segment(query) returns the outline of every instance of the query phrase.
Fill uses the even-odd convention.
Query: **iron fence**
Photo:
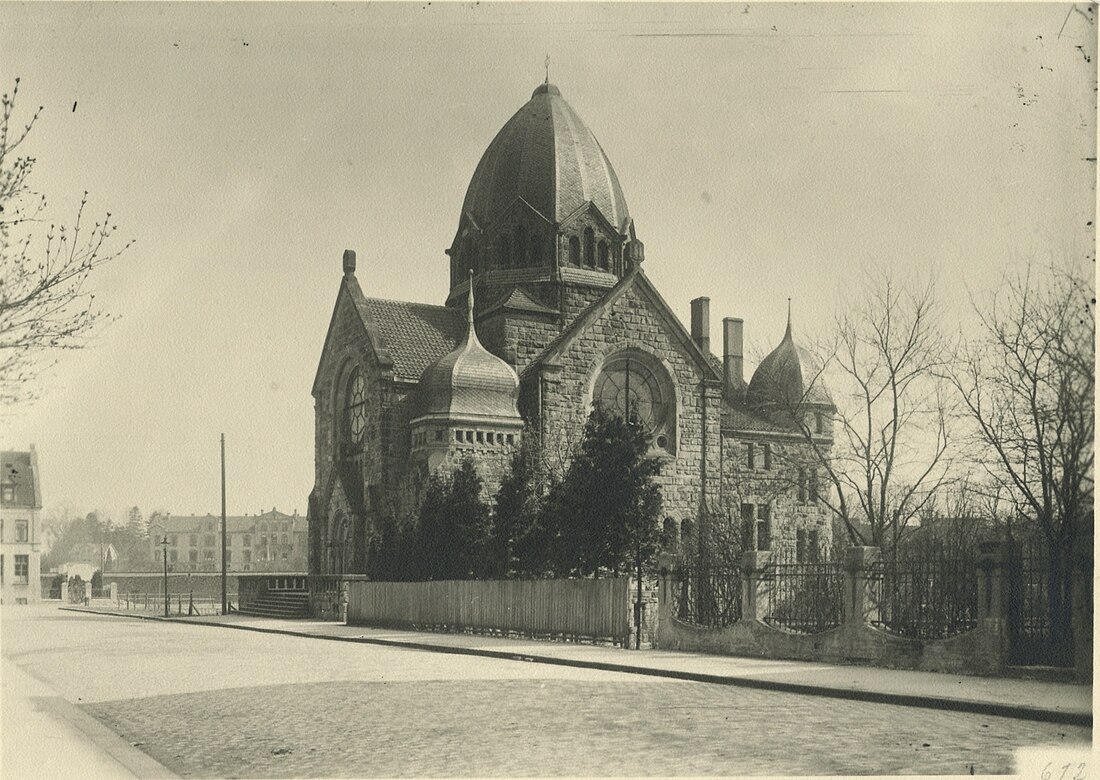
[[[672,602],[677,618],[683,621],[705,627],[718,628],[731,625],[742,618],[742,581],[740,567],[704,568],[683,567],[678,570],[673,582]]]
[[[1070,624],[1069,591],[1065,559],[1053,554],[1050,545],[1042,538],[1028,538],[1014,550],[1009,568],[1009,627],[1012,651],[1012,662],[1021,665],[1071,666],[1073,662]]]
[[[170,615],[208,616],[221,614],[221,596],[190,596],[189,594],[173,593],[168,598]],[[121,610],[159,614],[164,614],[165,604],[164,593],[128,593],[119,593],[116,599],[116,607]],[[230,612],[235,611],[235,606],[238,602],[237,593],[229,593],[227,597],[227,605]]]
[[[971,545],[950,549],[938,544],[921,544],[900,547],[890,551],[870,568],[869,576],[870,613],[868,617],[871,624],[898,635],[923,641],[948,638],[973,629],[977,626],[978,606],[978,563]]]
[[[814,562],[800,562],[787,558],[782,558],[768,565],[761,578],[766,587],[761,592],[766,600],[764,620],[772,626],[799,634],[815,634],[840,626],[843,621],[843,594],[844,572],[839,563],[827,559]]]

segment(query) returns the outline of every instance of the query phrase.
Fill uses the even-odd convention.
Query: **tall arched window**
[[[603,270],[608,270],[609,266],[609,256],[608,245],[606,241],[601,240],[598,244],[598,267]]]
[[[526,232],[523,224],[518,224],[515,229],[515,267],[520,268],[527,266],[527,257],[526,259],[527,247]]]
[[[577,236],[570,236],[569,243],[569,264],[575,266],[580,266],[580,242]]]
[[[365,431],[365,381],[359,368],[355,367],[349,376],[345,387],[344,400],[344,423],[343,427],[345,442],[351,449],[356,450],[361,448]]]
[[[594,267],[595,263],[595,243],[593,230],[587,226],[584,231],[584,265]]]

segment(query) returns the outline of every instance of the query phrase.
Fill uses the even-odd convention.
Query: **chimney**
[[[743,363],[743,319],[728,317],[723,319],[723,359],[724,385],[728,398],[744,388]]]
[[[708,353],[710,348],[709,297],[700,297],[691,301],[691,338],[704,353]]]

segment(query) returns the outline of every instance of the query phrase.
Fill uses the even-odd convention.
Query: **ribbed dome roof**
[[[504,126],[490,144],[477,166],[462,207],[482,229],[490,224],[519,197],[552,222],[559,222],[590,199],[616,229],[621,229],[630,217],[614,170],[593,134],[560,94],[557,86],[547,83],[536,88],[531,98]]]
[[[794,343],[789,318],[785,334],[779,345],[761,361],[750,381],[747,392],[747,400],[754,405],[777,405],[788,410],[805,403],[832,406],[832,401],[824,386],[820,366],[812,356]]]
[[[420,416],[456,418],[519,418],[516,402],[519,382],[517,374],[509,365],[486,350],[479,342],[473,322],[473,293],[471,284],[467,332],[464,340],[456,349],[440,358],[425,369],[419,381],[420,405]]]

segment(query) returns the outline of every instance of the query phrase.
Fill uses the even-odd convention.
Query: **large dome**
[[[520,197],[552,223],[559,223],[589,200],[617,230],[623,230],[629,219],[627,206],[614,170],[593,134],[560,94],[557,86],[547,83],[536,88],[531,98],[501,129],[480,160],[466,194],[462,210],[483,230]]]

